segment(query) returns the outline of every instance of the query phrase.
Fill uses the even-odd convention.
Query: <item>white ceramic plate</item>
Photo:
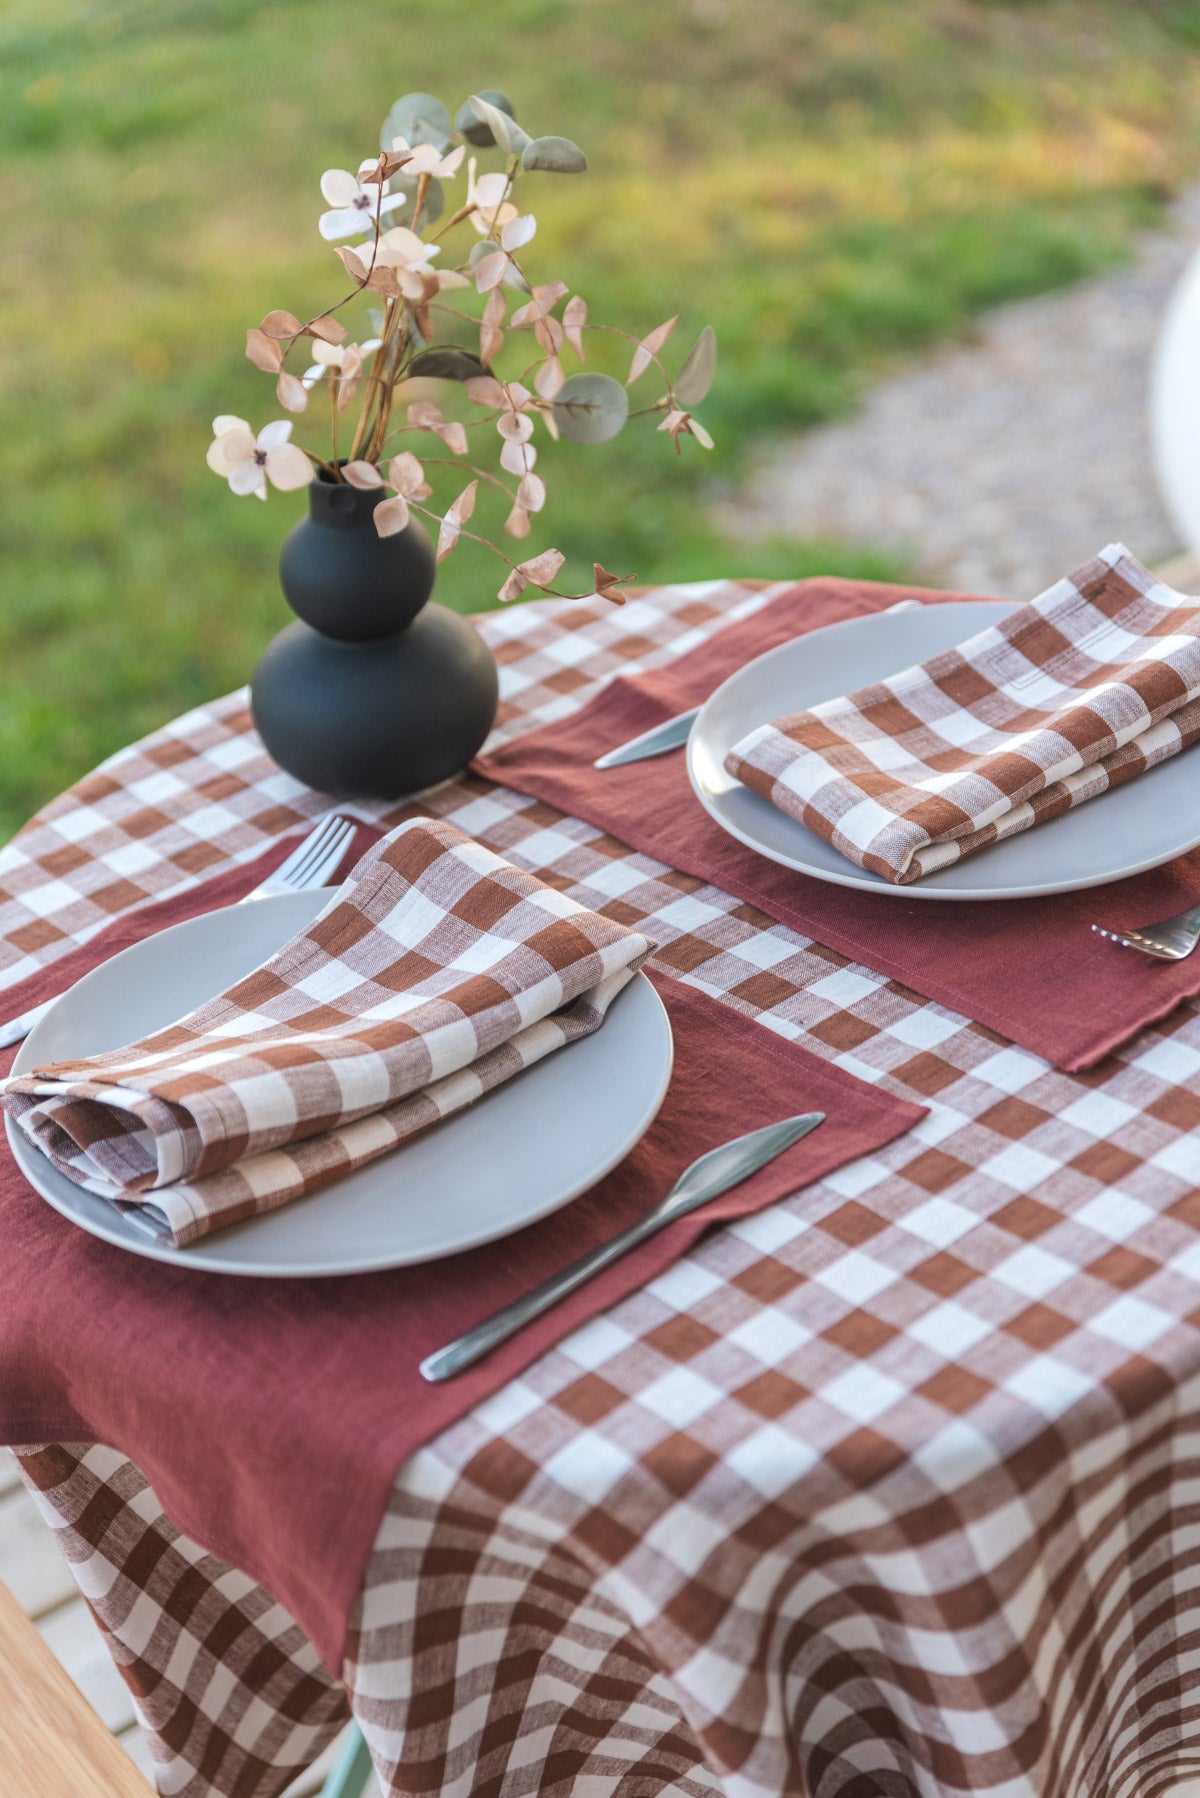
[[[717,822],[734,837],[771,860],[824,881],[905,899],[979,900],[1044,896],[1103,884],[1161,865],[1200,843],[1197,749],[1186,751],[1100,798],[905,887],[859,868],[802,825],[726,773],[723,758],[736,741],[765,721],[841,695],[921,661],[998,622],[1012,607],[1006,602],[961,602],[877,614],[825,627],[768,652],[729,677],[705,703],[691,731],[687,752],[689,777],[700,801]]]
[[[107,1203],[70,1182],[5,1119],[15,1158],[32,1185],[55,1209],[98,1237],[145,1257],[206,1271],[260,1277],[304,1277],[347,1274],[425,1262],[502,1237],[556,1210],[600,1179],[630,1151],[655,1117],[666,1092],[672,1065],[672,1038],[666,1011],[650,982],[640,974],[618,995],[602,1028],[537,1064],[455,1117],[325,1189],[181,1250],[156,1242]],[[261,964],[323,909],[329,892],[286,895],[219,911],[175,926],[115,956],[68,991],[22,1045],[13,1071],[123,1045],[164,1026]]]

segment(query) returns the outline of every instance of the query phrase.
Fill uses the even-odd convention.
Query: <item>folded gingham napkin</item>
[[[73,1062],[53,1063],[2,1083],[0,1099],[19,1127],[70,1179],[134,1213],[159,1235],[179,1245],[284,1203],[384,1154],[559,1048],[593,1032],[652,947],[647,938],[576,903],[439,820],[419,819],[403,824],[369,851],[317,919],[258,970],[167,1029],[125,1048]]]
[[[1200,735],[1200,603],[1159,583],[1122,545],[1116,543],[992,627],[929,660],[862,689],[761,726],[732,747],[724,765],[733,776],[822,837],[853,862],[895,884],[906,884],[1087,801],[1186,748]]]

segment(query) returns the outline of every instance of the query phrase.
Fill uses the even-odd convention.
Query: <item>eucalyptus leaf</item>
[[[674,386],[676,398],[683,407],[690,408],[700,404],[710,391],[715,374],[717,358],[716,336],[711,324],[703,329],[684,362]]]
[[[628,418],[628,395],[623,385],[612,377],[601,373],[584,372],[569,377],[553,400],[553,414],[562,436],[575,443],[592,444],[606,441],[618,435]]]
[[[465,381],[485,372],[481,358],[474,352],[455,346],[436,346],[420,352],[410,363],[407,372],[410,377],[437,378]]]
[[[497,146],[507,153],[513,155],[520,155],[531,140],[528,133],[505,111],[492,104],[483,94],[473,94],[467,103],[479,121],[487,125]]]
[[[411,226],[414,217],[417,177],[401,174],[391,177],[389,188],[392,193],[402,193],[405,197],[405,204],[386,215],[386,226],[396,224]],[[421,224],[422,228],[436,221],[444,213],[445,199],[443,186],[435,177],[429,177],[421,212]]]
[[[588,166],[587,158],[579,146],[565,137],[550,135],[533,139],[524,148],[521,158],[521,167],[526,170],[537,170],[570,174],[584,172]]]
[[[433,95],[417,92],[404,95],[393,105],[386,117],[381,130],[381,148],[391,150],[394,138],[401,137],[410,145],[429,144],[444,152],[452,134],[451,118],[444,104]]]
[[[497,143],[494,133],[488,122],[478,116],[473,107],[471,100],[467,100],[458,110],[454,121],[455,129],[470,143],[479,147],[489,147]],[[502,91],[482,89],[478,97],[509,117],[515,117],[513,104]]]

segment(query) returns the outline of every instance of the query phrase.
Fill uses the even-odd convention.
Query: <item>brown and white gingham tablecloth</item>
[[[514,861],[659,941],[661,964],[833,1062],[930,1108],[914,1132],[782,1205],[714,1233],[660,1279],[572,1336],[401,1468],[364,1579],[346,1670],[349,1698],[391,1792],[596,1798],[920,1795],[974,1791],[1000,1798],[1154,1798],[1200,1767],[1200,1026],[1192,1003],[1085,1075],[1074,1076],[554,810],[465,776],[421,802]],[[24,1452],[22,1467],[105,1629],[160,1764],[160,1789],[181,1798],[267,1798],[322,1746],[345,1715],[345,1700],[296,1626],[266,1592],[177,1533],[137,1470],[109,1448],[49,1446]],[[50,807],[0,856],[0,981],[20,978],[134,903],[261,847],[324,805],[267,761],[237,695],[194,712],[111,761]],[[612,675],[661,663],[770,598],[771,590],[714,583],[653,591],[621,610],[545,601],[486,618],[482,626],[502,665],[506,733],[563,715]]]

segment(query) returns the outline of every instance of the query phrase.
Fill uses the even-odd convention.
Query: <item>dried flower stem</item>
[[[460,525],[459,536],[478,543],[507,564],[510,570],[519,571],[519,566],[498,545]],[[576,594],[565,592],[553,587],[539,585],[539,590],[552,597],[576,600],[593,596],[594,591]],[[441,517],[437,512],[422,504],[409,500],[410,510],[417,511],[434,523],[440,525]]]
[[[374,365],[372,379],[375,390],[373,394],[369,392],[364,402],[362,424],[366,424],[373,400],[376,406],[375,420],[369,435],[367,459],[375,462],[380,454],[390,412],[392,396],[402,376],[402,371],[388,379],[384,377],[390,365],[399,339],[405,334],[409,320],[408,304],[402,299],[388,302],[389,310],[385,318],[382,347],[376,353],[376,363],[380,369],[379,379],[375,380]]]
[[[384,340],[374,355],[356,429],[353,437],[350,454],[351,461],[359,457],[366,432],[374,392],[386,363],[387,331],[386,327],[392,302],[385,299],[385,328],[381,335]],[[370,263],[362,287],[366,287],[375,268],[381,234],[381,223],[384,186],[380,183],[373,220],[374,236]]]
[[[426,433],[427,427],[406,423],[392,429],[378,451],[382,457],[388,448],[399,436],[410,433]],[[494,427],[495,420],[500,414],[495,410],[478,417],[460,421],[466,431],[483,427]],[[466,467],[471,466],[456,458],[439,458],[438,460],[457,467]]]
[[[516,491],[508,488],[500,478],[487,470],[457,457],[437,457],[421,456],[422,466],[451,466],[475,476],[498,488],[512,504],[519,503]]]

